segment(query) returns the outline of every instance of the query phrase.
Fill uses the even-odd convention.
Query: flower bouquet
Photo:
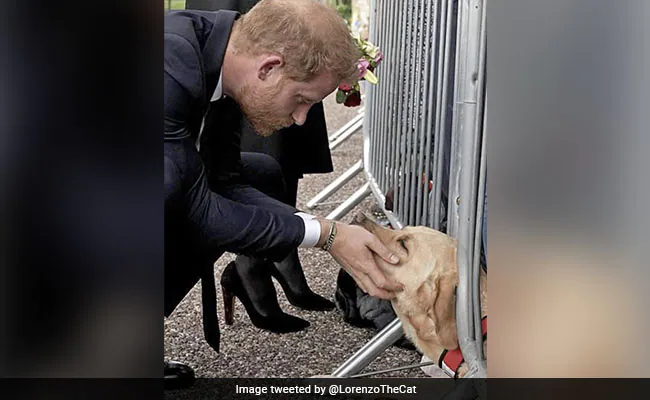
[[[378,47],[367,41],[355,35],[354,39],[363,56],[359,59],[358,65],[359,73],[359,80],[353,84],[340,84],[337,91],[336,98],[337,103],[342,103],[346,106],[351,107],[359,106],[361,102],[361,97],[359,81],[364,80],[372,84],[378,84],[378,77],[373,73],[377,66],[383,59],[383,54]]]

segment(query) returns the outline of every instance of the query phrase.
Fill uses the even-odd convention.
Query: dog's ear
[[[457,280],[454,274],[440,274],[434,278],[436,288],[435,293],[436,297],[433,304],[432,316],[434,320],[436,333],[442,346],[447,349],[454,349],[458,347],[458,340],[455,313],[455,289],[457,284]]]
[[[407,315],[411,324],[415,328],[417,336],[423,340],[439,342],[439,341],[436,331],[436,327],[433,309],[435,300],[435,287],[426,279],[416,290],[415,303],[412,309],[417,311]]]
[[[417,302],[417,306],[419,310],[425,310],[425,314],[433,314],[433,308],[436,298],[435,294],[436,288],[433,282],[427,279],[420,285],[416,291],[415,299]]]
[[[433,340],[435,337],[442,347],[449,350],[454,349],[458,346],[455,313],[455,288],[457,281],[452,274],[444,274],[436,273],[423,282],[417,290],[416,298],[418,302],[418,308],[425,311],[426,324],[419,317],[418,328],[421,329],[419,335],[426,340]]]

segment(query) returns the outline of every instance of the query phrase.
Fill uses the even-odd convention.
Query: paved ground
[[[353,327],[345,323],[337,310],[326,312],[311,312],[297,309],[288,303],[280,286],[276,283],[280,304],[284,311],[311,321],[311,326],[302,332],[281,335],[259,330],[252,325],[241,303],[236,300],[235,323],[231,326],[224,326],[221,293],[218,300],[222,333],[221,353],[217,354],[204,342],[201,321],[200,283],[195,287],[165,322],[165,358],[186,362],[195,368],[198,377],[303,377],[331,373],[374,335],[375,331]],[[362,136],[360,131],[332,153],[335,171],[331,174],[308,175],[299,183],[298,208],[305,210],[304,204],[333,180],[361,158]],[[314,291],[330,299],[334,299],[335,283],[338,266],[327,254],[319,250],[301,249],[300,254],[308,281]],[[375,360],[366,370],[381,369],[418,363],[422,357],[416,352],[392,347]],[[330,135],[357,114],[359,108],[349,108],[336,104],[331,95],[325,101],[325,111]],[[324,217],[365,182],[360,174],[329,200],[335,204],[326,204],[310,212]],[[349,221],[358,211],[370,209],[374,203],[371,196],[345,217],[342,221]],[[216,263],[215,274],[218,280],[225,265],[235,257],[228,253]],[[426,377],[418,368],[390,374],[397,377]]]

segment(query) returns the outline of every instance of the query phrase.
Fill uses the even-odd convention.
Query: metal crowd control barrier
[[[487,377],[486,362],[482,346],[479,293],[479,267],[483,215],[486,162],[484,129],[486,32],[485,27],[485,0],[415,0],[391,1],[371,0],[370,40],[382,49],[386,58],[378,68],[379,85],[368,88],[364,128],[363,160],[336,181],[337,185],[350,179],[349,175],[364,170],[368,182],[329,216],[341,217],[369,193],[373,194],[393,226],[399,229],[406,225],[425,225],[439,230],[446,216],[447,233],[458,240],[459,284],[457,290],[457,324],[460,347],[469,369],[468,377]],[[382,351],[401,337],[401,324],[395,320],[332,374],[338,377],[352,376],[364,368]],[[394,207],[393,211],[384,209],[386,193],[394,192]]]

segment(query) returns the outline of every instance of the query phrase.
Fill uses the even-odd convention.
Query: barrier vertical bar
[[[399,87],[398,83],[400,70],[398,66],[399,58],[401,48],[400,44],[401,30],[397,28],[404,23],[405,19],[404,12],[399,13],[405,4],[402,2],[390,2],[392,7],[392,11],[391,19],[393,23],[392,30],[392,48],[389,101],[390,106],[390,117],[389,128],[390,132],[387,150],[387,159],[390,169],[387,175],[386,190],[396,185],[396,170],[398,166],[396,157],[397,153],[397,145],[399,142],[398,123]]]
[[[403,221],[408,225],[412,224],[409,217],[411,206],[411,198],[409,195],[411,191],[413,170],[411,164],[412,152],[414,145],[412,141],[413,104],[414,84],[415,79],[414,72],[414,58],[416,51],[415,45],[417,33],[415,31],[417,15],[417,1],[412,1],[410,9],[411,13],[409,18],[410,24],[408,31],[408,41],[407,45],[409,50],[408,58],[404,59],[404,67],[407,77],[406,86],[407,90],[404,101],[405,112],[404,123],[404,139],[405,145],[404,162],[402,163],[403,173],[403,182],[401,186],[401,196],[404,206],[402,214]]]
[[[435,146],[435,118],[437,110],[436,96],[437,88],[436,82],[438,66],[438,56],[442,35],[439,33],[441,25],[440,14],[439,10],[443,7],[446,0],[439,1],[435,0],[435,5],[430,11],[430,31],[432,35],[429,54],[429,66],[428,70],[429,76],[427,100],[427,114],[424,122],[427,132],[426,157],[425,170],[428,177],[430,169],[434,162],[434,155],[432,146]],[[426,217],[424,224],[433,227],[431,210],[435,205],[434,199],[427,195],[424,203],[428,205],[431,200],[430,206],[425,208]],[[438,184],[434,180],[434,185]]]
[[[371,139],[374,143],[373,154],[374,163],[373,164],[373,176],[378,176],[378,166],[382,164],[381,155],[381,142],[382,136],[379,131],[379,121],[380,117],[379,114],[381,98],[381,91],[382,87],[385,83],[385,78],[382,76],[385,70],[383,62],[377,68],[377,72],[381,83],[378,87],[373,87],[373,96],[372,107],[373,107],[370,130]],[[370,40],[378,46],[382,52],[386,52],[385,30],[376,28],[379,27],[383,28],[385,26],[384,19],[385,17],[384,2],[372,0],[372,5],[371,24],[375,24],[375,28],[371,33]]]
[[[439,20],[438,33],[439,40],[438,43],[436,56],[435,103],[435,113],[433,119],[433,149],[432,166],[434,177],[434,193],[430,211],[429,225],[436,229],[440,229],[440,208],[442,184],[440,169],[441,162],[444,131],[440,128],[440,117],[446,106],[443,102],[444,80],[448,72],[445,67],[446,62],[445,58],[448,50],[449,42],[449,4],[451,0],[444,0],[440,3],[438,22]]]
[[[397,99],[398,93],[398,87],[397,83],[399,70],[397,66],[400,44],[399,40],[401,32],[399,28],[401,20],[399,10],[403,6],[403,2],[389,2],[391,7],[391,45],[390,82],[387,86],[388,94],[386,101],[389,107],[386,137],[386,158],[388,170],[385,176],[384,190],[387,192],[390,187],[394,185],[395,169],[395,149],[397,126],[397,109],[398,103]]]
[[[388,110],[388,105],[386,101],[388,97],[386,94],[390,88],[390,71],[391,67],[388,61],[391,52],[390,41],[391,37],[390,10],[389,3],[382,1],[380,3],[383,16],[382,23],[380,27],[382,35],[382,51],[384,54],[384,59],[378,68],[378,72],[381,73],[381,83],[378,88],[378,101],[375,109],[377,113],[375,130],[376,134],[376,139],[379,143],[379,153],[378,157],[379,161],[374,167],[372,175],[378,179],[379,184],[383,188],[384,182],[386,175],[386,143],[388,134],[384,133],[386,129],[386,123],[385,114]]]
[[[422,43],[424,47],[421,58],[423,75],[422,81],[421,92],[419,99],[422,103],[422,109],[418,116],[419,120],[418,125],[420,133],[420,146],[418,171],[424,171],[427,181],[429,178],[429,169],[427,165],[430,151],[428,147],[430,142],[429,140],[430,130],[426,125],[427,115],[432,104],[426,101],[429,96],[429,84],[431,76],[430,71],[430,62],[431,35],[431,0],[427,0],[426,6],[423,14],[422,33]],[[416,204],[417,209],[416,216],[416,225],[426,225],[424,220],[428,201],[428,183],[420,190],[418,190]]]
[[[474,256],[472,268],[472,288],[479,288],[479,290],[474,290],[472,299],[474,310],[474,324],[478,327],[481,323],[481,317],[480,313],[481,307],[480,300],[480,259],[482,244],[484,205],[485,188],[487,168],[485,125],[486,109],[482,109],[482,126],[481,130],[476,132],[481,132],[481,139],[480,162],[478,184],[477,206],[476,215],[476,222],[474,236]],[[478,343],[482,343],[482,331],[476,328],[474,340]],[[486,358],[483,352],[483,345],[478,346],[478,357],[482,360]]]
[[[372,107],[372,112],[369,124],[369,131],[370,139],[373,143],[373,175],[376,175],[377,165],[381,165],[380,154],[380,142],[381,136],[378,130],[379,124],[379,102],[381,98],[379,94],[381,87],[372,87],[373,94],[371,103],[369,103]],[[386,43],[383,39],[384,32],[377,29],[378,26],[383,26],[383,22],[384,14],[382,4],[384,3],[372,0],[371,5],[372,9],[370,23],[373,27],[370,33],[370,40],[385,52]],[[377,74],[380,75],[383,70],[378,67]],[[380,79],[382,86],[385,79]]]
[[[364,148],[363,160],[367,160],[367,165],[376,165],[376,153],[377,144],[376,135],[373,131],[376,125],[373,121],[376,117],[375,103],[374,98],[376,89],[373,84],[366,87],[366,108],[370,111],[364,115],[363,132],[364,138],[363,142]],[[381,46],[381,45],[377,40],[376,34],[377,12],[378,14],[376,0],[370,0],[369,40],[376,45]],[[369,146],[368,154],[366,154],[366,146]]]
[[[411,40],[413,52],[409,61],[409,69],[411,80],[409,101],[410,109],[408,121],[408,136],[410,140],[410,144],[407,149],[408,169],[406,191],[406,197],[408,197],[406,219],[408,225],[415,225],[415,219],[416,189],[420,187],[418,183],[422,178],[417,176],[421,173],[416,168],[418,144],[417,137],[416,121],[419,117],[419,72],[420,68],[419,63],[419,53],[421,53],[420,39],[421,33],[420,22],[421,24],[420,6],[423,0],[418,0],[414,6],[412,22],[412,29],[413,35]]]
[[[390,97],[391,109],[391,121],[390,126],[391,138],[389,147],[388,160],[391,167],[388,184],[394,189],[395,199],[397,199],[397,181],[399,163],[398,159],[399,151],[399,96],[401,96],[399,81],[400,81],[400,70],[399,61],[402,49],[402,30],[398,28],[406,23],[406,14],[403,9],[404,7],[404,2],[396,2],[392,2],[394,14],[393,15],[393,56],[391,66],[391,93]]]
[[[481,0],[463,0],[459,2],[458,21],[458,34],[457,45],[459,49],[456,57],[455,94],[455,112],[453,124],[454,139],[452,145],[452,153],[453,161],[451,166],[449,227],[450,231],[458,240],[458,265],[459,283],[457,289],[457,328],[460,347],[469,369],[469,375],[482,377],[486,375],[485,362],[479,358],[480,353],[476,330],[481,326],[475,324],[475,313],[480,311],[474,308],[473,291],[479,289],[472,286],[473,246],[474,238],[472,230],[476,215],[477,191],[478,135],[475,131],[476,105],[479,88],[473,78],[478,73],[480,38],[483,4]]]
[[[383,63],[377,67],[377,73],[380,77],[380,85],[373,88],[373,111],[371,123],[371,139],[374,143],[373,156],[374,161],[372,170],[373,176],[377,176],[381,175],[378,171],[383,161],[381,158],[381,146],[382,136],[379,130],[380,125],[380,113],[381,91],[386,81],[384,74],[385,69]],[[373,0],[374,5],[374,21],[371,17],[371,22],[376,25],[375,29],[372,35],[371,39],[384,53],[387,49],[387,44],[385,38],[385,29],[377,29],[377,25],[382,28],[386,25],[384,21],[385,15],[385,11],[384,2],[377,2]]]
[[[414,168],[417,172],[417,186],[414,194],[412,194],[414,211],[412,216],[413,220],[413,225],[417,225],[421,224],[421,209],[422,199],[426,194],[428,183],[428,178],[423,173],[424,151],[425,153],[424,145],[425,141],[424,130],[420,128],[424,113],[424,105],[425,82],[427,75],[427,70],[425,67],[426,60],[425,41],[428,42],[429,33],[425,31],[425,24],[427,20],[427,11],[426,6],[429,1],[421,0],[420,18],[419,23],[418,57],[416,63],[418,73],[416,83],[416,91],[417,95],[415,96],[416,106],[415,118],[413,122],[414,128],[414,138],[417,150],[414,156]]]
[[[394,185],[396,203],[395,206],[397,214],[402,221],[407,221],[404,217],[405,213],[405,198],[404,193],[405,177],[406,130],[407,116],[406,118],[407,91],[408,77],[405,60],[407,59],[410,51],[409,42],[410,38],[408,34],[411,23],[411,0],[404,1],[406,8],[403,18],[405,19],[401,40],[402,44],[402,50],[399,61],[400,78],[398,83],[401,89],[400,91],[398,113],[398,138],[400,144],[399,151],[399,160],[397,172],[398,176]]]
[[[486,69],[486,0],[481,0],[481,14],[479,44],[478,55],[479,53],[477,84],[477,102],[474,132],[480,140],[479,170],[477,186],[477,205],[476,216],[474,220],[475,233],[474,244],[474,258],[472,267],[473,273],[472,287],[474,288],[474,295],[472,300],[474,304],[474,323],[477,327],[481,325],[480,304],[480,258],[482,246],[483,220],[485,199],[487,164],[485,128],[486,104],[486,93],[485,89]],[[482,333],[480,329],[475,329],[475,339],[478,344],[482,343]],[[479,360],[484,360],[483,345],[478,345],[478,356]]]

